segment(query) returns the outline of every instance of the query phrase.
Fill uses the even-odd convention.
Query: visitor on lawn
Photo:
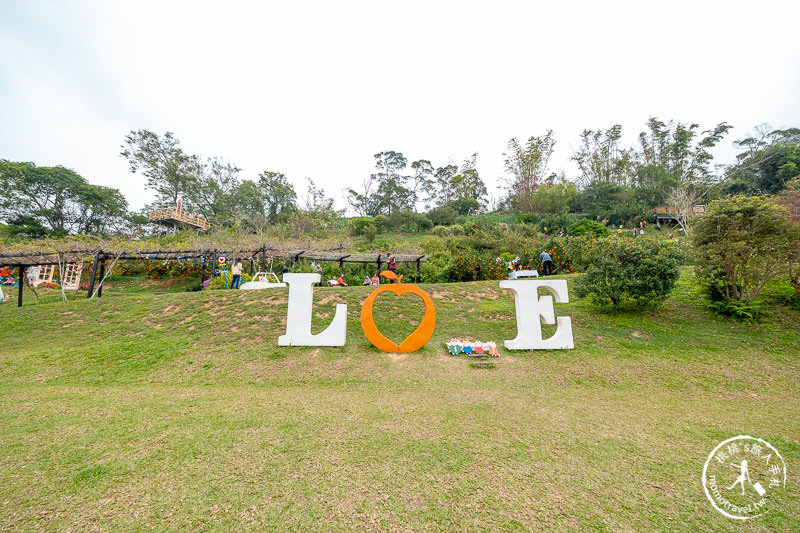
[[[543,276],[552,275],[552,260],[550,255],[544,250],[540,255],[540,259],[542,263],[543,267]]]
[[[374,286],[380,285],[380,280],[378,274],[376,273],[372,278],[371,280],[371,284]]]
[[[337,285],[340,286],[348,286],[345,282],[343,278],[343,273],[340,273],[340,274],[337,280]]]
[[[363,285],[366,286],[371,286],[372,284],[372,278],[367,274],[363,282]]]
[[[320,275],[320,282],[316,284],[318,285],[316,286],[322,286],[322,277],[323,271],[320,263],[316,261],[316,263],[312,262],[312,264],[313,272]]]
[[[231,268],[231,272],[233,276],[231,283],[231,289],[238,289],[241,283],[241,276],[243,270],[241,260],[236,260]]]
[[[397,267],[397,261],[393,253],[389,252],[389,258],[387,264],[389,272],[390,271],[395,274]],[[395,280],[390,280],[390,283],[395,283]]]

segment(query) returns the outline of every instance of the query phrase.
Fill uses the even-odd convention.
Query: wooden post
[[[21,307],[23,303],[23,288],[24,280],[23,282],[24,271],[24,267],[20,265],[19,269],[18,288],[18,302],[17,307]]]
[[[94,288],[95,281],[97,273],[100,251],[98,251],[95,255],[93,263],[92,271],[91,276],[89,282],[87,298],[91,298]]]
[[[216,249],[212,254],[212,259],[210,279],[214,280],[213,279],[217,276],[215,276],[216,272],[217,256]]]
[[[198,259],[200,259],[201,265],[201,285],[204,281],[205,283],[206,275],[206,265],[205,256],[202,256]]]
[[[418,283],[420,279],[420,267],[421,257],[416,260],[416,282]]]
[[[381,254],[378,254],[377,261],[377,274],[379,275],[381,271],[381,267],[382,263],[381,258]]]
[[[99,280],[100,278],[97,294],[98,298],[101,298],[102,296],[103,281],[105,274],[105,269],[106,261],[105,256],[100,263]]]
[[[262,246],[261,251],[261,270],[262,272],[266,272],[266,251],[265,247]]]

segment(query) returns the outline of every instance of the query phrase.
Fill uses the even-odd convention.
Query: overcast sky
[[[313,179],[344,207],[342,188],[357,187],[373,168],[373,154],[383,150],[402,151],[410,161],[427,158],[436,166],[459,162],[478,151],[478,170],[492,192],[503,173],[503,153],[511,136],[524,138],[554,129],[558,140],[550,170],[574,177],[577,168],[568,160],[582,130],[621,124],[631,145],[649,117],[699,123],[703,130],[725,121],[735,126],[718,151],[718,164],[733,161],[731,142],[764,121],[777,128],[800,126],[800,38],[797,32],[800,1],[648,2],[485,2],[268,2],[0,0],[0,158],[72,168],[91,182],[120,188],[135,209],[154,199],[141,176],[131,174],[119,153],[126,133],[137,129],[175,133],[187,152],[221,157],[243,168],[242,178],[252,178],[265,169],[284,172],[302,194],[305,176]]]

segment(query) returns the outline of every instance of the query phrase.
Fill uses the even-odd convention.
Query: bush
[[[152,279],[187,277],[200,277],[201,265],[199,260],[161,260],[151,261],[153,260],[144,262],[144,277]]]
[[[747,302],[734,300],[723,300],[719,301],[714,301],[708,305],[709,309],[721,315],[752,323],[764,315],[764,312],[756,305],[751,302]]]
[[[553,215],[539,218],[537,222],[537,226],[539,230],[553,235],[565,230],[583,217],[572,214],[564,214],[562,215]],[[548,231],[544,231],[546,227]]]
[[[576,284],[576,293],[582,297],[591,295],[596,303],[603,304],[610,302],[612,306],[617,307],[630,303],[640,306],[658,304],[666,299],[678,280],[682,255],[677,247],[670,243],[642,239],[634,240],[620,240],[608,238],[603,240],[602,247],[595,247],[585,274],[579,278]]]
[[[505,268],[503,264],[496,261],[496,257],[489,251],[483,251],[479,252],[471,251],[466,251],[454,257],[450,270],[449,275],[451,281],[463,282],[485,280],[500,280],[506,278]]]
[[[800,237],[800,230],[786,216],[785,208],[779,205],[770,197],[734,196],[711,203],[705,214],[697,218],[694,224],[692,242],[695,248],[696,273],[701,283],[710,289],[717,285],[724,300],[749,301],[758,296],[768,282],[787,271],[792,247]]]
[[[358,217],[350,220],[348,224],[349,228],[350,234],[354,236],[360,236],[364,234],[371,229],[374,233],[375,227],[374,223],[371,218],[363,217]]]
[[[456,211],[451,206],[442,206],[430,210],[426,215],[435,226],[440,226],[451,225],[455,223],[457,215]]]
[[[574,273],[574,269],[571,261],[561,240],[552,239],[545,244],[542,251],[546,251],[551,256],[553,273]],[[519,255],[518,269],[523,270],[537,270],[540,272],[544,269],[540,257],[541,251],[526,251]]]
[[[445,283],[450,281],[450,273],[454,266],[452,254],[446,250],[440,250],[428,255],[425,262],[421,263],[421,281],[425,283]]]
[[[222,274],[220,274],[210,281],[208,285],[208,289],[213,290],[218,290],[226,288],[226,281]],[[226,271],[225,276],[227,279],[227,284],[229,288],[232,280],[232,274],[228,271]],[[242,283],[249,281],[252,279],[250,275],[243,272],[242,277]]]
[[[576,222],[569,227],[567,234],[570,236],[576,236],[593,235],[597,237],[609,236],[610,232],[608,228],[597,222],[589,219],[583,219]]]

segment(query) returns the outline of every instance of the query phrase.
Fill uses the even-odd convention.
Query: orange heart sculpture
[[[402,284],[402,274],[398,277],[394,272],[384,271],[379,275],[385,278],[398,280],[397,284],[384,285],[373,291],[364,302],[361,312],[361,323],[364,334],[371,343],[382,351],[408,353],[413,352],[424,346],[431,337],[435,329],[436,317],[435,307],[429,295],[419,287],[409,284]],[[399,296],[405,294],[414,294],[421,298],[425,305],[425,314],[419,326],[405,339],[399,345],[388,339],[378,330],[373,317],[373,307],[377,296],[384,292],[391,292]]]

